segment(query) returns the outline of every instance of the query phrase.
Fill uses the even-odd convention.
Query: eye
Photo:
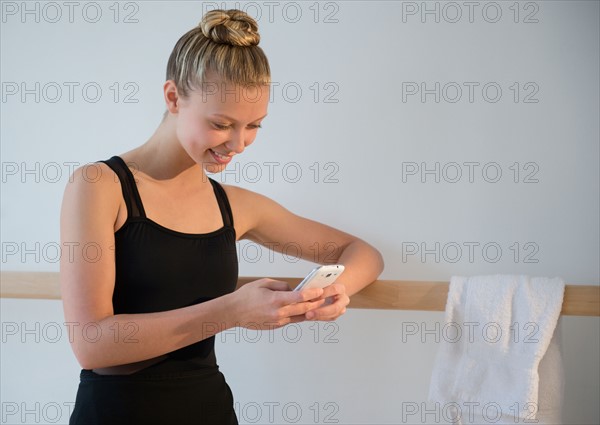
[[[220,130],[224,130],[229,129],[229,126],[221,124],[216,123],[212,123],[212,124],[216,129]]]
[[[215,123],[214,122],[210,124],[214,125],[212,126],[218,130],[227,130],[231,128],[231,126],[217,123]],[[260,124],[257,124],[253,125],[249,125],[248,127],[251,129],[255,129],[262,128],[262,125]]]

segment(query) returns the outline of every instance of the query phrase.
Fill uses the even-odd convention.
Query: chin
[[[205,163],[203,167],[206,172],[213,174],[219,173],[223,171],[226,167],[226,165],[211,163],[213,162],[209,163]]]

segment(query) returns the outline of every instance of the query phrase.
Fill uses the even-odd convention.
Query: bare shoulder
[[[251,231],[257,227],[260,221],[268,212],[275,213],[291,213],[281,205],[272,199],[257,192],[248,189],[233,185],[220,183],[227,195],[231,207],[234,220],[234,225],[236,229],[237,239],[247,239]]]
[[[82,165],[73,171],[65,188],[64,202],[68,204],[93,204],[104,207],[102,209],[113,209],[115,213],[120,205],[121,186],[117,176],[113,170],[106,164],[101,162],[95,162]]]
[[[127,217],[127,211],[122,194],[122,189],[118,176],[107,164],[100,162],[95,162],[82,165],[73,171],[65,188],[61,208],[61,225],[68,234],[78,222],[79,228],[77,237],[81,237],[92,228],[102,223],[102,228],[109,225],[112,235]],[[76,237],[72,233],[69,237]]]

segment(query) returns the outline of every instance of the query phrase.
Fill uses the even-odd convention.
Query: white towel
[[[432,373],[429,400],[439,404],[444,411],[451,411],[452,422],[460,424],[516,423],[533,422],[540,424],[561,423],[561,412],[564,386],[562,358],[559,351],[560,329],[557,325],[563,301],[564,283],[561,278],[530,277],[525,275],[497,275],[471,277],[453,276],[450,283],[445,315],[445,336],[441,342]]]

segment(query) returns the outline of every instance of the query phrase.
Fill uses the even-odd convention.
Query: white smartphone
[[[344,266],[339,264],[337,265],[325,265],[314,268],[303,280],[299,285],[295,287],[294,291],[299,291],[303,289],[314,288],[323,288],[334,282],[344,270]]]

